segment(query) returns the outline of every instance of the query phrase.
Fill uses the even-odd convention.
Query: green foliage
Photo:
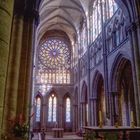
[[[25,124],[15,123],[13,126],[13,127],[12,131],[15,137],[25,137],[28,132],[29,128],[27,124]]]

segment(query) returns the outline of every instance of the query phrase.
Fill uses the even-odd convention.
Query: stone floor
[[[83,138],[81,137],[79,137],[73,133],[64,133],[64,134],[63,138],[53,138],[53,134],[51,133],[46,133],[45,140],[83,140]],[[41,136],[37,133],[33,135],[35,136],[31,139],[34,140],[41,140]]]

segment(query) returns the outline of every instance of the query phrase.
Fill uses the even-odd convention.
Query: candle
[[[102,113],[100,109],[99,114],[99,122],[102,123]]]
[[[134,122],[133,110],[132,112],[131,110],[131,122]]]
[[[134,116],[133,111],[130,112],[131,120],[131,127],[134,128],[135,127],[134,124]]]

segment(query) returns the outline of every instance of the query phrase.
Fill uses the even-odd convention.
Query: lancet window
[[[56,117],[57,111],[57,97],[53,94],[49,97],[48,104],[48,122],[56,122],[56,119],[57,115]]]
[[[66,100],[66,122],[70,122],[71,118],[70,120],[71,116],[71,102],[69,97],[67,97]]]
[[[41,114],[41,99],[42,98],[38,97],[36,99],[36,122],[40,122]]]

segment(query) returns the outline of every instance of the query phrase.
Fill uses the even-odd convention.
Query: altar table
[[[107,126],[100,128],[101,127],[87,126],[83,126],[83,129],[85,129],[85,133],[91,132],[95,132],[96,136],[98,137],[99,136],[99,132],[110,132],[108,133],[113,132],[122,132],[123,133],[123,137],[122,140],[128,140],[127,137],[126,131],[127,132],[140,132],[140,127],[133,127],[135,128],[129,127],[118,127],[108,126],[107,128]]]
[[[62,128],[52,128],[53,133],[53,137],[56,138],[62,138],[63,137],[63,133],[64,129]]]

